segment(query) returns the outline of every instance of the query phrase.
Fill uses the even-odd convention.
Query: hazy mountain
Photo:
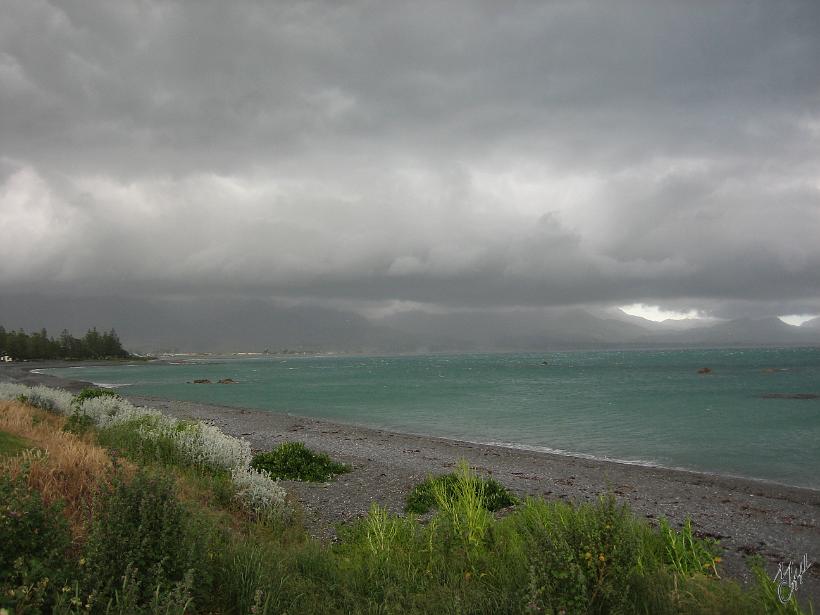
[[[618,308],[610,308],[605,310],[595,311],[591,311],[594,315],[605,318],[617,320],[634,324],[651,331],[681,331],[701,327],[709,326],[718,323],[715,320],[691,318],[681,319],[668,319],[661,321],[655,321],[635,315],[629,314]]]
[[[718,321],[693,318],[687,318],[683,319],[665,319],[659,323],[661,330],[668,330],[683,331],[713,326],[720,323]]]
[[[654,342],[689,345],[775,345],[820,344],[820,331],[789,325],[774,316],[760,319],[741,318],[705,327],[699,327],[680,332],[655,336]]]
[[[808,329],[820,330],[820,317],[817,317],[803,323],[802,323],[801,327]]]
[[[739,319],[716,323],[695,320],[655,322],[625,314],[621,317],[605,318],[580,309],[567,310],[554,310],[544,313],[519,312],[446,314],[442,315],[419,312],[405,312],[384,319],[383,324],[394,330],[403,331],[418,340],[426,339],[426,344],[440,348],[495,350],[536,350],[552,348],[667,346],[802,345],[820,344],[820,329],[791,326],[774,317],[759,319]]]
[[[638,316],[629,314],[618,308],[605,308],[603,309],[591,309],[587,311],[594,316],[606,320],[613,320],[631,324],[639,327],[645,331],[665,330],[662,323]]]
[[[421,311],[402,312],[385,318],[380,322],[386,327],[412,335],[426,346],[433,348],[449,346],[480,350],[509,350],[538,349],[551,346],[578,347],[629,343],[647,334],[648,330],[638,325],[613,319],[600,318],[580,309],[539,311],[516,310],[500,312],[483,311],[442,314],[432,314]]]
[[[40,297],[0,297],[0,323],[7,328],[46,329],[55,337],[64,327],[79,336],[92,326],[102,329],[116,328],[125,347],[136,352],[179,351],[210,351],[215,352],[279,350],[286,349],[349,352],[414,352],[535,351],[558,348],[586,348],[676,346],[775,345],[820,344],[820,323],[816,320],[795,328],[775,318],[735,320],[701,326],[677,321],[659,323],[615,311],[573,309],[474,311],[439,314],[418,310],[401,312],[379,319],[369,319],[356,313],[312,305],[286,306],[260,299],[245,299],[153,301],[108,297],[62,297],[57,304]]]

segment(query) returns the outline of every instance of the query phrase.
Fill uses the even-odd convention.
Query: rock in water
[[[760,397],[764,399],[798,399],[803,400],[820,399],[820,395],[811,393],[763,393]]]

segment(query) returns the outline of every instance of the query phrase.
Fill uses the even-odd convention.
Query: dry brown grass
[[[73,434],[61,431],[66,419],[17,402],[0,402],[0,430],[26,439],[36,447],[4,461],[0,466],[0,471],[14,477],[26,474],[29,487],[39,491],[47,503],[63,500],[65,504],[65,513],[76,535],[82,531],[83,522],[90,513],[93,498],[100,485],[111,480],[114,468],[110,457],[104,449],[91,443],[88,438],[82,439]]]

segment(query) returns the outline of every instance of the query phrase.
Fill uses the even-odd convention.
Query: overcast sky
[[[153,297],[256,297],[378,311],[419,305],[438,310],[483,307],[646,304],[719,316],[820,313],[820,1],[530,2],[108,2],[0,0],[0,292]]]

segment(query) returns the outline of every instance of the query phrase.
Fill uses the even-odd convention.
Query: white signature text
[[[790,560],[787,565],[780,563],[776,574],[773,580],[778,583],[777,588],[778,597],[781,603],[786,604],[797,590],[803,581],[803,576],[813,564],[808,562],[808,556],[806,553],[795,568]]]

